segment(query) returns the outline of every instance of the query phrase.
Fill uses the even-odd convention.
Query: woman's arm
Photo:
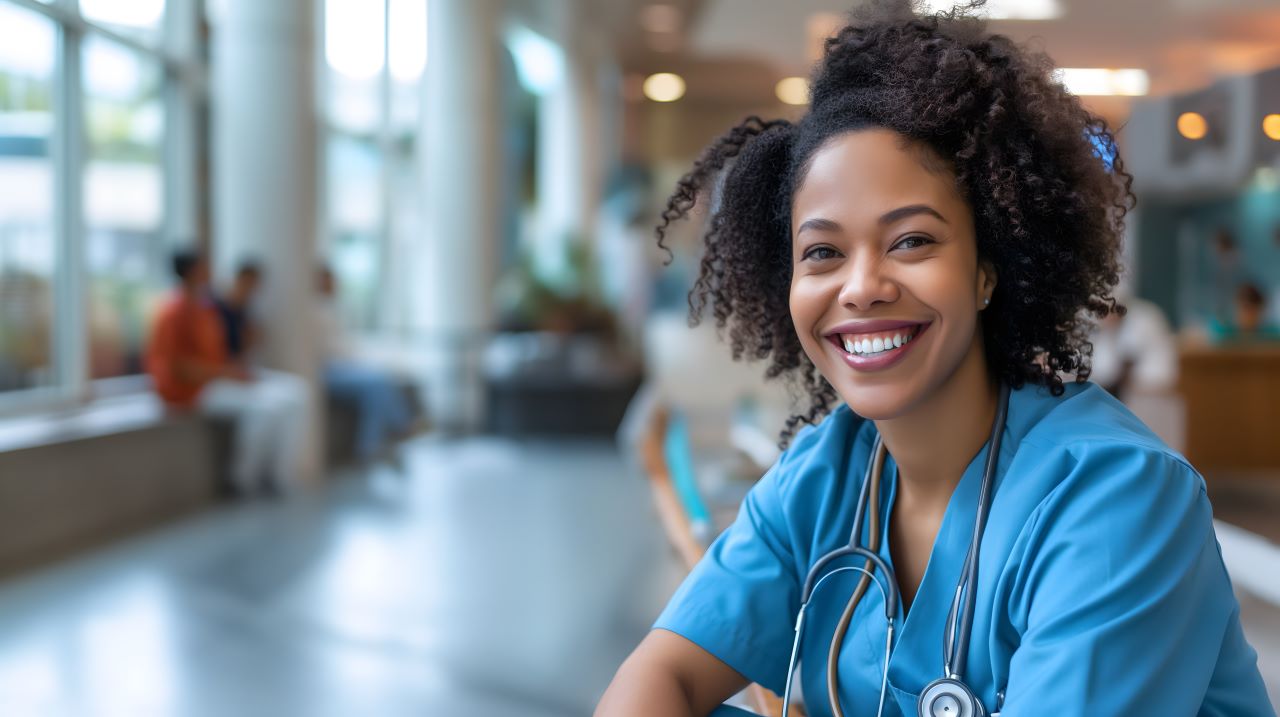
[[[650,717],[657,715],[676,717],[703,717],[746,686],[749,681],[720,660],[688,640],[667,630],[654,629],[641,643],[619,669],[595,711],[595,717]]]

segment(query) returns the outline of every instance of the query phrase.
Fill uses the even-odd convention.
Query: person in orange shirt
[[[158,394],[171,406],[231,419],[236,424],[231,468],[233,485],[242,493],[250,493],[262,480],[282,493],[291,487],[298,477],[302,432],[310,410],[309,389],[299,377],[280,372],[249,368],[228,356],[224,324],[209,293],[209,264],[205,254],[185,249],[174,254],[173,269],[180,281],[179,289],[157,314],[146,353],[146,366]]]

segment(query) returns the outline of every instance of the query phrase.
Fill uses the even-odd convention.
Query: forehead
[[[889,210],[911,204],[928,204],[948,218],[970,218],[968,205],[959,195],[953,174],[922,148],[909,143],[900,135],[887,129],[866,129],[843,134],[826,141],[810,158],[807,171],[792,200],[793,229],[807,218],[824,217],[844,223],[866,219],[873,220]]]

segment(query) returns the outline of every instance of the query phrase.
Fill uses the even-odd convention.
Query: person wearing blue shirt
[[[1088,382],[1091,319],[1122,311],[1113,298],[1124,215],[1133,200],[1123,160],[1104,165],[1094,147],[1115,148],[1112,132],[1049,75],[1050,60],[992,34],[963,12],[917,17],[906,0],[871,2],[829,41],[811,82],[811,105],[799,123],[748,118],[711,146],[677,186],[658,236],[716,187],[701,273],[689,299],[694,320],[707,313],[726,331],[735,355],[769,360],[766,376],[789,378],[809,395],[810,406],[786,424],[787,451],[748,494],[734,523],[713,544],[615,677],[596,709],[597,717],[707,715],[752,681],[781,694],[798,682],[808,715],[1042,716],[1203,715],[1274,717],[1221,557],[1203,481],[1194,469],[1103,390]]]

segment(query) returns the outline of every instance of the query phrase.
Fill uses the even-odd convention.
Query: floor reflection
[[[0,701],[5,715],[162,715],[203,716],[473,715],[534,717],[587,714],[618,663],[644,632],[679,576],[649,510],[647,490],[608,443],[523,444],[481,439],[449,443],[425,439],[408,447],[406,477],[386,472],[342,480],[322,495],[296,501],[224,509],[0,587]]]

